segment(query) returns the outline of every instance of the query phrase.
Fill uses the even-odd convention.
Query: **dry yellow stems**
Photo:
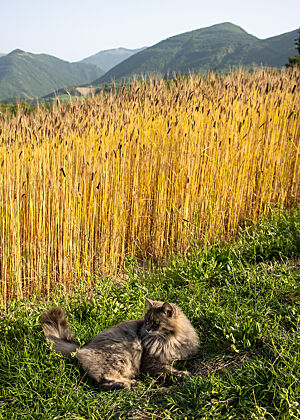
[[[138,82],[115,93],[99,95],[87,101],[54,106],[50,111],[40,108],[29,117],[20,110],[15,117],[0,115],[0,304],[6,305],[7,301],[33,295],[48,295],[57,283],[64,285],[67,292],[82,281],[91,281],[84,273],[113,275],[122,270],[125,256],[146,257],[160,262],[175,252],[183,252],[189,247],[192,235],[211,240],[221,236],[230,237],[246,219],[256,221],[276,203],[285,208],[299,202],[299,72],[271,72],[260,70],[253,73],[238,72],[222,76],[212,74],[205,78],[193,76],[168,82],[157,80]]]

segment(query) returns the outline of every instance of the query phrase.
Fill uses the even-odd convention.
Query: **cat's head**
[[[154,335],[161,335],[165,336],[167,335],[176,333],[177,328],[178,314],[179,308],[175,305],[168,302],[154,301],[147,298],[146,297],[147,311],[144,317],[144,329],[147,334]]]

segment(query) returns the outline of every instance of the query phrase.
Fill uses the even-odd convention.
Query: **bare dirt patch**
[[[249,360],[249,355],[245,354],[241,355],[237,355],[234,357],[219,358],[215,358],[211,360],[201,360],[198,364],[194,369],[192,373],[196,376],[201,376],[205,377],[213,373],[217,372],[221,372],[232,369],[241,364]]]
[[[78,87],[76,88],[79,93],[83,96],[85,97],[89,97],[94,95],[96,90],[96,87]]]

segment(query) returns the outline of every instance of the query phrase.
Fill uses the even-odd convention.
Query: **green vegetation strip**
[[[93,291],[88,294],[84,292],[84,287],[67,300],[53,296],[51,304],[34,300],[12,304],[7,312],[2,311],[0,329],[0,419],[9,419],[216,419],[298,419],[300,415],[299,397],[300,393],[300,342],[299,335],[300,307],[300,208],[287,212],[276,211],[270,219],[266,219],[253,229],[247,227],[235,241],[229,244],[218,244],[194,251],[188,259],[176,258],[163,268],[143,270],[137,267],[134,260],[128,260],[128,278],[117,281],[96,278]],[[38,320],[40,313],[47,307],[58,304],[64,307],[76,337],[84,344],[100,331],[123,320],[140,317],[143,313],[145,296],[160,300],[168,300],[179,304],[197,329],[201,340],[201,349],[196,357],[179,365],[193,372],[194,376],[180,380],[172,378],[164,382],[145,376],[140,377],[137,387],[129,390],[102,392],[83,372],[78,364],[53,352],[45,342]]]

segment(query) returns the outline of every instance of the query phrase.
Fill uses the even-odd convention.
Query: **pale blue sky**
[[[14,49],[18,48],[35,53],[47,53],[69,61],[76,61],[96,53],[101,50],[120,47],[135,48],[152,45],[163,39],[177,34],[222,22],[229,21],[242,27],[248,32],[260,38],[265,38],[293,30],[298,28],[300,24],[300,0],[294,0],[208,0],[204,1],[189,0],[62,0],[0,0],[0,52],[7,53]]]

